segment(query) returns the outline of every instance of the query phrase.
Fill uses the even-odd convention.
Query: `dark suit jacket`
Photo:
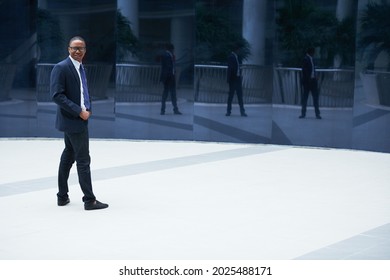
[[[172,55],[167,51],[164,51],[166,52],[162,55],[161,62],[161,68],[160,81],[164,83],[165,82],[170,78],[172,78],[174,75],[174,63]]]
[[[310,84],[311,76],[313,70],[313,66],[311,62],[310,57],[307,55],[305,55],[305,56],[302,63],[302,83],[304,86],[308,86]]]
[[[237,71],[239,71],[239,67],[240,67],[239,63],[236,58],[232,51],[228,57],[228,62],[227,60],[228,65],[227,74],[227,81],[228,83],[236,79],[237,79]]]
[[[50,91],[53,100],[58,106],[57,111],[56,128],[61,131],[72,133],[82,132],[87,128],[88,122],[81,119],[79,115],[82,110],[80,103],[81,102],[80,98],[81,94],[80,85],[81,82],[76,69],[73,64],[69,57],[55,65],[51,73],[50,82]]]

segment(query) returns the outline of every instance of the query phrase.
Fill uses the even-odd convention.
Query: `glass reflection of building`
[[[85,62],[89,67],[89,79],[93,88],[94,112],[90,125],[91,137],[106,138],[192,140],[266,143],[352,148],[390,152],[390,118],[387,92],[389,77],[388,66],[389,52],[375,50],[374,44],[363,46],[360,41],[366,35],[361,15],[368,10],[370,2],[381,6],[384,12],[390,1],[348,0],[336,0],[290,1],[291,3],[310,2],[322,12],[332,13],[340,21],[349,17],[353,17],[355,48],[347,49],[346,56],[336,56],[326,64],[319,53],[317,57],[322,75],[322,106],[324,110],[324,117],[321,123],[297,122],[295,110],[299,108],[299,65],[292,66],[285,63],[289,53],[281,48],[278,22],[279,10],[285,6],[285,1],[255,0],[190,0],[186,1],[152,0],[32,0],[11,1],[0,1],[0,18],[3,27],[0,31],[1,46],[0,53],[0,137],[62,137],[54,128],[56,106],[52,103],[48,87],[50,70],[53,65],[66,57],[68,40],[74,35],[80,35],[86,38],[88,48]],[[232,118],[228,120],[223,117],[227,87],[222,70],[208,79],[210,91],[205,88],[207,75],[200,81],[197,71],[202,66],[211,69],[225,67],[223,59],[217,64],[198,55],[199,43],[195,35],[197,28],[197,8],[203,4],[210,10],[222,11],[229,19],[229,23],[250,45],[251,53],[242,64],[245,72],[244,88],[250,113],[247,119]],[[185,114],[180,119],[169,115],[162,118],[158,115],[162,86],[158,80],[159,63],[158,58],[165,42],[172,42],[175,46],[179,75],[177,86],[179,100]],[[123,56],[118,39],[118,11],[129,23],[137,45]],[[133,71],[123,75],[122,68],[124,64],[132,66]],[[341,72],[352,73],[350,78],[342,78]],[[145,78],[142,69],[146,69],[150,78]],[[372,21],[373,25],[380,26],[381,22]],[[292,72],[285,68],[298,68]],[[321,53],[324,48],[317,48]],[[352,63],[343,64],[347,60]]]

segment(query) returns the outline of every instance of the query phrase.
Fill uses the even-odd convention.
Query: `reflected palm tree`
[[[250,46],[247,40],[243,38],[241,33],[231,27],[231,22],[226,13],[222,8],[218,9],[214,8],[212,9],[200,3],[197,3],[196,8],[196,41],[197,39],[196,48],[196,60],[199,62],[208,63],[213,62],[225,64],[228,55],[232,50],[234,45],[238,43],[242,46],[240,53],[240,57],[243,61],[250,55]]]
[[[346,18],[339,22],[336,15],[324,10],[317,6],[311,1],[291,0],[285,0],[283,7],[277,10],[279,15],[277,19],[278,28],[281,47],[284,51],[284,57],[282,62],[284,66],[295,67],[299,67],[305,50],[309,45],[318,48],[320,56],[319,63],[322,67],[332,67],[335,55],[341,55],[344,67],[354,65],[355,34],[354,29],[355,24],[353,18]]]
[[[131,23],[118,9],[117,14],[116,21],[117,49],[117,62],[126,62],[131,61],[131,57],[137,57],[139,50],[138,48],[139,44],[139,40],[134,34],[131,27]]]

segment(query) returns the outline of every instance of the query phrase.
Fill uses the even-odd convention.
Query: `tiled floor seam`
[[[105,180],[151,172],[200,164],[226,160],[246,156],[262,153],[266,153],[288,149],[289,147],[250,146],[248,147],[221,151],[175,158],[165,159],[148,162],[125,165],[92,170],[92,177],[93,181]],[[0,197],[19,194],[27,192],[36,191],[57,187],[57,176],[50,176],[41,178],[0,184]],[[77,174],[70,174],[69,183],[71,185],[78,183]]]

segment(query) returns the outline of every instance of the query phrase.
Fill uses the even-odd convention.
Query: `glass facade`
[[[87,51],[84,61],[93,102],[93,116],[90,122],[90,136],[96,138],[108,138],[205,141],[276,144],[355,149],[390,152],[390,51],[386,32],[389,21],[390,1],[346,0],[321,1],[249,0],[18,0],[0,0],[0,19],[3,27],[0,31],[0,137],[63,137],[54,127],[57,107],[52,101],[49,89],[50,73],[53,66],[68,56],[67,48],[70,37],[78,35],[86,39]],[[309,95],[306,118],[300,119],[303,92],[301,64],[307,47],[315,47],[314,61],[319,91],[319,107],[322,119],[316,119],[311,96]],[[227,80],[228,57],[238,43],[241,47],[238,58],[241,63],[242,105],[237,95],[233,96],[231,109],[228,108],[229,84]],[[174,45],[175,82],[176,95],[168,91],[167,99],[163,102],[162,66],[168,43]]]

